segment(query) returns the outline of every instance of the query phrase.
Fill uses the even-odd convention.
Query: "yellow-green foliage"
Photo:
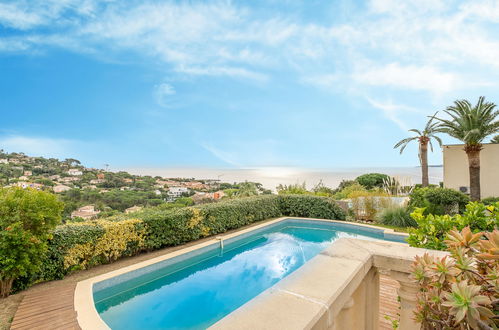
[[[83,244],[78,244],[69,249],[64,257],[64,268],[70,268],[76,266],[79,268],[84,269],[96,263],[100,263],[101,258],[108,262],[115,260],[124,255],[129,248],[137,250],[142,247],[144,240],[144,229],[137,229],[143,220],[135,219],[122,220],[124,221],[115,222],[104,220],[99,220],[91,223],[94,225],[102,227],[105,233],[94,242],[90,242]],[[88,222],[84,224],[88,225]]]
[[[383,192],[377,191],[353,191],[347,196],[351,199],[352,205],[352,211],[354,212],[356,219],[370,220],[374,220],[378,212],[386,208],[391,206],[392,202],[389,198],[389,194]]]
[[[188,229],[192,229],[199,225],[200,227],[202,237],[207,237],[210,233],[210,228],[202,223],[204,219],[204,216],[200,210],[196,208],[190,208],[192,212],[192,216],[189,221],[188,224]]]
[[[57,227],[53,232],[53,238],[48,241],[48,250],[41,266],[41,270],[34,276],[17,281],[16,288],[23,289],[34,283],[62,278],[73,271],[87,268],[112,261],[121,257],[181,244],[204,237],[221,233],[259,221],[283,216],[321,218],[341,220],[345,218],[344,211],[331,199],[310,195],[264,195],[251,197],[234,199],[192,207],[167,209],[163,206],[147,208],[132,215],[122,215],[100,220],[66,224]]]

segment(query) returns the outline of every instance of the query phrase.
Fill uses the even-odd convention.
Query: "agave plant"
[[[499,325],[499,230],[488,232],[473,233],[469,227],[465,227],[462,231],[453,230],[449,233],[445,242],[450,253],[450,257],[436,258],[427,254],[417,257],[413,265],[412,276],[418,282],[420,289],[418,296],[418,307],[414,318],[422,324],[422,329],[498,329]]]

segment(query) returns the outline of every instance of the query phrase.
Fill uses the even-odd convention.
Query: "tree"
[[[14,280],[21,276],[33,274],[39,270],[41,261],[47,249],[48,240],[54,227],[60,223],[63,205],[54,194],[33,189],[9,188],[0,188],[0,297],[7,297],[10,293]]]
[[[388,179],[390,177],[389,176],[385,174],[375,173],[370,173],[359,176],[355,179],[356,181],[367,189],[379,188],[383,187],[384,180]]]
[[[493,137],[490,142],[494,144],[499,144],[499,135],[497,135]]]
[[[470,197],[472,201],[479,201],[481,196],[480,187],[480,152],[482,149],[482,143],[484,139],[493,134],[499,132],[499,120],[497,120],[499,112],[496,108],[496,104],[489,102],[485,102],[485,97],[480,96],[477,103],[474,107],[468,100],[456,100],[453,105],[448,107],[444,112],[452,118],[450,119],[443,119],[437,118],[440,122],[439,127],[441,131],[463,142],[465,151],[468,157],[470,182]]]
[[[413,141],[418,141],[419,147],[419,151],[418,153],[421,166],[422,174],[422,186],[426,188],[429,184],[428,167],[427,151],[428,153],[428,144],[433,153],[433,147],[431,139],[435,139],[441,147],[442,143],[440,138],[434,134],[439,133],[439,127],[438,122],[434,122],[435,117],[436,113],[431,117],[426,124],[424,129],[421,131],[417,129],[409,129],[410,132],[416,133],[416,136],[411,137],[400,140],[393,148],[400,148],[400,152],[401,154],[409,143]]]

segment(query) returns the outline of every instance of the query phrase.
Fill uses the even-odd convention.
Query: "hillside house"
[[[14,186],[20,187],[24,189],[28,188],[32,188],[40,190],[43,186],[42,184],[34,183],[24,181],[20,181],[16,183],[15,182]]]
[[[73,176],[79,176],[83,175],[83,172],[79,169],[70,169],[66,172],[70,175]]]
[[[78,217],[88,220],[95,219],[100,212],[101,211],[95,210],[95,209],[94,205],[88,205],[79,208],[71,213],[71,217],[72,219]]]
[[[73,182],[78,181],[81,179],[77,177],[65,177],[60,179],[59,178],[59,182],[69,183]]]
[[[71,187],[64,185],[57,185],[53,187],[54,194],[55,193],[61,193],[72,189]]]
[[[185,187],[170,187],[167,193],[168,195],[168,199],[170,200],[174,200],[180,197],[184,194],[189,192],[189,189]]]

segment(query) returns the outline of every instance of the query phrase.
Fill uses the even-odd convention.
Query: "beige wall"
[[[458,190],[461,186],[469,187],[469,178],[468,161],[467,156],[463,149],[464,145],[444,145],[443,150],[444,176],[444,187],[450,188]],[[483,149],[480,154],[481,168],[481,198],[492,197],[499,197],[499,144],[484,144]]]

